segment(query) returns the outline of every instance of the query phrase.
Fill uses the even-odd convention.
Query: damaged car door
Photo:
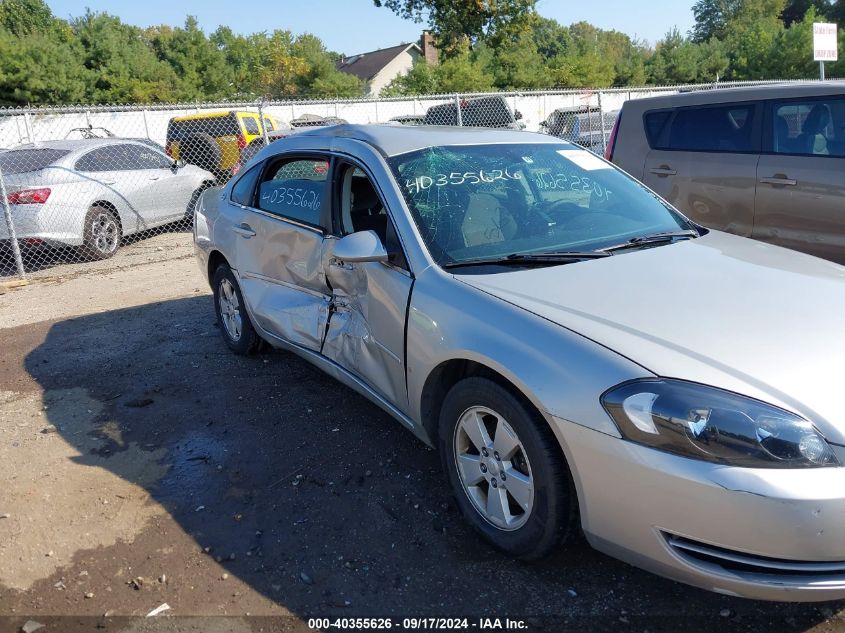
[[[320,350],[328,317],[331,294],[323,272],[322,253],[331,216],[329,209],[328,192],[329,159],[321,155],[302,155],[273,158],[260,168],[260,175],[249,205],[242,205],[238,218],[231,228],[236,235],[237,263],[242,291],[256,321],[263,330],[302,347],[315,351]]]
[[[413,280],[391,219],[374,182],[359,166],[340,161],[335,167],[333,206],[335,232],[339,238],[326,240],[324,252],[324,267],[331,293],[331,310],[323,350],[324,355],[359,377],[382,396],[404,411],[408,404],[405,369],[405,321]]]

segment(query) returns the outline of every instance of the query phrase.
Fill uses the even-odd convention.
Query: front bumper
[[[720,593],[764,600],[808,601],[845,599],[845,467],[792,470],[735,468],[689,459],[640,446],[555,418],[552,425],[565,450],[578,488],[583,527],[590,544],[607,554],[666,577]],[[843,462],[843,449],[835,447]]]

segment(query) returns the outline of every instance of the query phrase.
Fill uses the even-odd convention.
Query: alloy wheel
[[[119,240],[119,228],[115,219],[109,212],[99,212],[93,219],[91,227],[91,242],[96,251],[104,255],[110,254],[117,248]]]
[[[221,318],[226,332],[231,339],[236,342],[240,340],[242,332],[242,318],[240,310],[240,305],[237,293],[233,285],[230,280],[224,278],[219,285],[219,303]]]
[[[468,409],[462,414],[456,427],[453,441],[458,474],[465,492],[475,508],[484,519],[497,528],[507,531],[517,530],[527,522],[531,514],[535,497],[533,476],[523,444],[513,429],[503,417],[491,409],[477,406]]]

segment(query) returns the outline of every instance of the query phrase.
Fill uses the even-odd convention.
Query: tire
[[[216,270],[213,277],[213,288],[215,311],[222,335],[228,347],[238,355],[251,355],[257,352],[261,347],[262,341],[253,327],[245,308],[244,300],[237,281],[229,266],[222,263]]]
[[[535,560],[543,557],[569,536],[578,516],[577,498],[569,469],[556,438],[545,422],[505,388],[487,378],[474,377],[461,380],[449,392],[443,402],[439,422],[438,446],[443,466],[463,515],[483,537],[496,547],[522,560]],[[483,427],[487,435],[472,431]],[[494,503],[489,506],[492,490]]]
[[[187,163],[195,165],[216,175],[220,173],[221,169],[220,163],[222,158],[221,149],[213,137],[207,134],[194,134],[180,141],[179,150],[179,157]]]
[[[83,232],[83,240],[82,251],[84,258],[90,260],[102,260],[111,258],[116,252],[122,239],[122,230],[118,215],[110,208],[99,205],[93,205],[86,214]]]

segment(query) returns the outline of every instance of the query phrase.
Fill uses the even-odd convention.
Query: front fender
[[[608,388],[627,380],[654,376],[644,368],[589,339],[516,306],[460,282],[447,273],[433,267],[425,271],[416,281],[408,318],[407,351],[408,386],[411,418],[423,424],[422,396],[427,377],[442,363],[452,360],[471,360],[486,366],[500,374],[518,388],[547,419],[553,418],[578,424],[615,437],[620,437],[619,431],[601,405],[599,398]]]

